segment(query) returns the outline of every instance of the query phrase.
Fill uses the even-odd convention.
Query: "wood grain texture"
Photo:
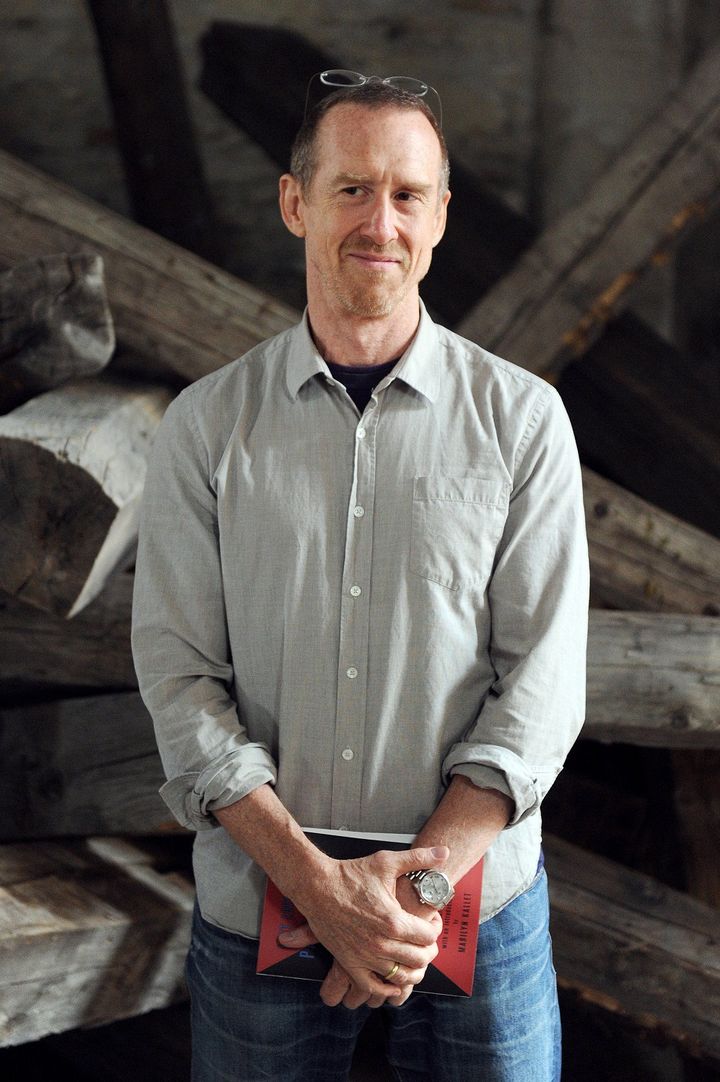
[[[655,613],[634,613],[592,610],[588,645],[587,718],[583,732],[584,736],[600,740],[660,747],[695,748],[720,748],[720,617],[679,615]]]
[[[587,468],[583,468],[583,487],[590,557],[593,603],[631,610],[720,615],[720,540],[653,505]]]
[[[25,261],[0,274],[0,413],[7,412],[34,395],[59,385],[70,379],[95,375],[107,365],[115,346],[115,334],[104,285],[102,258],[96,255],[82,254],[71,256],[60,254]]]
[[[685,1048],[704,1056],[720,1059],[720,915],[717,911],[642,874],[552,837],[546,837],[543,842],[550,883],[551,921],[555,961],[560,985],[577,991],[597,1007],[627,1017],[658,1036],[679,1041]]]
[[[161,834],[180,830],[157,792],[165,780],[159,757],[151,719],[137,693],[122,693],[50,701],[0,710],[0,840],[95,834]]]
[[[0,567],[0,586],[5,592],[59,615],[71,615],[79,611],[96,595],[136,542],[139,509],[151,441],[172,395],[164,388],[98,379],[72,382],[38,396],[0,419],[0,546],[4,555]]]
[[[103,256],[108,297],[119,345],[136,355],[148,357],[190,382],[217,368],[298,321],[297,313],[215,266],[114,213],[7,154],[0,151],[0,268],[53,251],[73,253],[90,250]]]
[[[72,1028],[95,1025],[139,1014],[184,998],[183,967],[188,944],[194,889],[185,871],[155,865],[148,851],[121,839],[95,838],[88,841],[0,846],[0,1045],[14,1045]]]
[[[130,649],[130,617],[134,576],[130,572],[112,575],[98,596],[70,621],[63,617],[31,606],[8,594],[0,593],[0,681],[7,690],[28,691],[41,688],[104,688],[110,690],[134,689],[138,685]]]
[[[640,276],[655,264],[665,264],[678,241],[716,205],[720,194],[720,45],[709,50],[683,87],[622,156],[593,185],[586,198],[545,231],[517,263],[460,323],[458,332],[527,369],[546,376],[555,374],[574,357],[584,354],[607,322],[624,309]]]

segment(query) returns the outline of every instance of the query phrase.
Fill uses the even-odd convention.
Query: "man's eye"
[[[352,195],[356,195],[361,193],[362,189],[358,186],[348,186],[342,190],[344,194]]]
[[[398,193],[396,197],[399,201],[407,202],[412,201],[415,197],[412,192],[407,192],[403,191]]]

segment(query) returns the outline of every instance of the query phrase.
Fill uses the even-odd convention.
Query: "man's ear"
[[[447,220],[447,207],[451,197],[450,190],[446,191],[441,200],[437,212],[435,230],[433,242],[433,248],[437,245],[444,234]]]
[[[304,203],[300,186],[298,181],[292,174],[286,173],[281,176],[279,183],[279,204],[282,218],[287,228],[297,237],[304,237],[306,232],[303,213]]]

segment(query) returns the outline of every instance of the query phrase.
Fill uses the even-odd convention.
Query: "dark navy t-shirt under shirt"
[[[397,358],[380,365],[368,366],[346,366],[328,362],[328,367],[333,378],[343,385],[361,413],[362,413],[370,398],[375,387],[393,368],[397,362]]]

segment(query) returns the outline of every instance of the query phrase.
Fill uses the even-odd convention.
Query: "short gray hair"
[[[291,154],[290,171],[304,192],[308,191],[317,167],[316,148],[318,126],[325,115],[334,107],[347,103],[378,110],[389,107],[420,112],[426,117],[436,134],[441,149],[441,164],[439,193],[442,197],[449,188],[449,156],[440,124],[429,106],[419,97],[406,91],[380,81],[372,80],[359,87],[344,88],[325,97],[308,113],[294,141]]]

